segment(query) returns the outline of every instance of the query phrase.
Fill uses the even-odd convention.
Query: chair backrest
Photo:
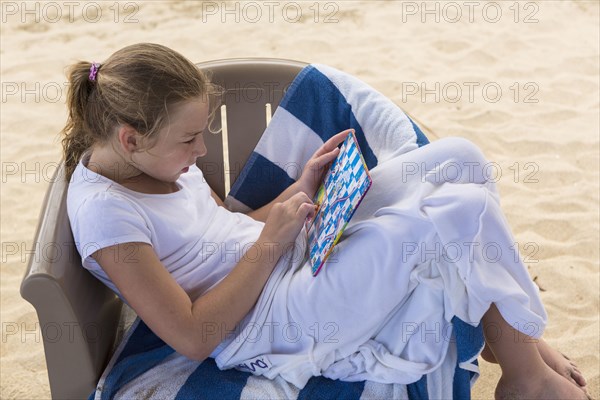
[[[226,89],[222,107],[217,110],[211,128],[214,132],[220,130],[217,134],[205,133],[204,137],[208,152],[206,156],[199,158],[197,163],[209,184],[221,199],[225,198],[231,186],[235,181],[265,129],[268,121],[278,105],[285,91],[294,78],[306,64],[297,61],[274,59],[232,59],[214,61],[198,64],[200,68],[212,74],[211,81],[220,85]]]
[[[75,246],[66,210],[67,183],[64,178],[64,168],[61,164],[47,192],[40,216],[35,239],[35,251],[31,256],[20,290],[22,296],[36,308],[41,327],[52,398],[85,398],[92,392],[112,353],[113,348],[121,333],[118,328],[123,304],[114,293],[84,269]],[[273,113],[279,103],[286,87],[306,64],[297,61],[274,59],[233,59],[214,61],[198,64],[199,68],[212,74],[212,80],[227,89],[223,107],[216,113],[214,128],[224,128],[218,135],[204,134],[209,153],[198,161],[210,186],[223,199],[266,127],[268,104]]]

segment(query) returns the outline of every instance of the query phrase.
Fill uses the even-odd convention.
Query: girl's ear
[[[123,151],[127,153],[131,153],[135,152],[139,149],[140,145],[139,141],[140,137],[137,131],[129,125],[123,124],[119,126],[117,134],[119,143]]]

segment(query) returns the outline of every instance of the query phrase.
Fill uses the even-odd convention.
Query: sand
[[[502,205],[531,274],[536,279],[549,315],[546,340],[576,361],[587,378],[592,396],[600,397],[599,291],[599,3],[595,1],[497,2],[447,2],[341,1],[335,2],[219,3],[176,2],[126,3],[100,2],[1,2],[1,75],[2,83],[1,138],[2,180],[1,213],[1,318],[2,322],[0,398],[46,399],[50,396],[42,343],[35,309],[20,297],[19,286],[26,268],[27,253],[32,247],[39,211],[52,173],[61,153],[58,134],[66,119],[64,67],[75,60],[102,61],[121,46],[143,41],[156,42],[172,47],[194,61],[239,57],[276,57],[328,64],[357,76],[397,102],[434,132],[431,139],[452,136],[464,136],[479,145],[496,167]],[[474,399],[490,399],[499,376],[499,367],[482,362],[483,375],[473,389]]]

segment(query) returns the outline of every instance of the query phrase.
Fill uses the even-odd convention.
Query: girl
[[[312,374],[344,379],[373,378],[387,382],[410,383],[439,366],[447,349],[447,340],[419,342],[417,334],[403,340],[399,331],[413,307],[424,316],[421,322],[448,321],[455,315],[495,329],[482,355],[487,360],[499,363],[503,373],[496,390],[497,398],[585,398],[585,381],[576,366],[539,339],[547,316],[523,265],[509,257],[492,266],[463,260],[450,264],[406,250],[404,243],[436,246],[446,234],[458,243],[492,240],[506,247],[513,243],[498,205],[494,188],[482,173],[464,174],[469,180],[437,182],[414,179],[390,186],[403,162],[432,164],[451,161],[459,165],[486,164],[478,148],[463,139],[443,139],[372,169],[373,185],[337,247],[337,266],[325,266],[318,278],[312,278],[303,258],[293,256],[304,252],[302,225],[316,212],[311,200],[328,166],[348,132],[341,132],[324,143],[309,160],[300,178],[268,205],[247,214],[229,212],[204,180],[195,162],[207,152],[202,135],[208,128],[214,103],[208,100],[218,91],[192,63],[174,51],[156,44],[138,44],[118,50],[103,64],[79,62],[70,69],[69,118],[64,131],[64,157],[69,184],[68,213],[83,266],[118,294],[159,337],[181,354],[196,360],[215,357],[220,368],[258,366],[267,377],[279,376],[301,387]],[[293,321],[304,334],[297,340],[287,341],[279,328]],[[328,341],[310,334],[316,323],[334,328]],[[419,306],[416,300],[425,293],[436,298],[435,307]],[[539,328],[531,336],[512,328],[526,322]],[[253,329],[269,329],[251,341],[248,336]],[[385,246],[381,253],[363,250]]]

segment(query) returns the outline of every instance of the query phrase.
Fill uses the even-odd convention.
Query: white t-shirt
[[[82,258],[82,265],[124,300],[119,291],[101,267],[91,256],[97,250],[118,244],[137,242],[150,244],[168,271],[193,301],[221,281],[241,259],[250,246],[257,240],[264,224],[242,213],[233,213],[218,205],[211,196],[211,190],[198,167],[194,165],[176,181],[181,190],[168,194],[147,194],[136,192],[92,171],[85,166],[89,159],[88,155],[77,165],[68,188],[67,203],[68,214],[77,248]],[[138,247],[133,243],[125,248],[125,257],[134,260]]]

